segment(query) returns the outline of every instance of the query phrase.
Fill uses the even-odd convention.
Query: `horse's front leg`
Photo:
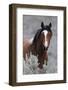
[[[44,52],[43,57],[44,64],[48,65],[47,64],[48,62],[48,56],[47,52]]]
[[[41,70],[43,67],[44,61],[42,57],[39,55],[38,58],[38,66]]]
[[[47,51],[45,56],[47,57],[45,57],[46,63],[47,66],[48,60],[48,56]]]

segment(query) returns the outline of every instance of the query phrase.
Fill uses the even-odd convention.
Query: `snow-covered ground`
[[[39,69],[38,66],[38,61],[37,57],[31,54],[29,60],[27,57],[26,62],[24,59],[24,63],[23,68],[24,74],[37,74],[46,73],[47,71],[47,67],[44,63],[43,68],[44,69]]]
[[[45,64],[44,67],[41,71],[38,67],[38,65],[37,61],[38,61],[36,56],[31,55],[29,59],[28,59],[26,63],[23,59],[24,65],[23,66],[23,70],[24,72],[22,73],[27,74],[36,74],[51,73],[57,73],[57,17],[55,16],[38,16],[24,15],[23,19],[24,18],[23,24],[24,24],[23,30],[24,28],[23,34],[24,32],[24,38],[29,38],[29,39],[33,37],[34,37],[34,36],[36,32],[40,27],[41,22],[43,21],[45,25],[48,25],[51,21],[52,25],[52,30],[53,34],[50,45],[48,51],[48,65],[46,66]]]

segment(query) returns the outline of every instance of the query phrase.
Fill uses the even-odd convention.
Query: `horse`
[[[30,39],[32,40],[24,39],[23,44],[23,57],[26,62],[26,54],[28,58],[30,57],[30,53],[33,53],[31,54],[37,56],[38,60],[38,66],[41,70],[43,67],[43,65],[46,60],[46,64],[47,66],[48,58],[48,53],[47,53],[50,43],[52,35],[52,30],[51,29],[52,25],[50,21],[49,25],[44,25],[43,21],[42,23],[41,21],[41,28],[37,30],[36,34],[35,34],[34,38]]]

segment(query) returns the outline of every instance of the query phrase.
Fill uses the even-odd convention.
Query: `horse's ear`
[[[51,29],[52,25],[50,21],[49,27],[50,27]]]
[[[44,24],[45,23],[41,22],[41,28],[44,28]]]

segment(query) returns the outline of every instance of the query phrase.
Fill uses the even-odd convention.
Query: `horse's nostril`
[[[48,47],[46,47],[46,50],[48,50]]]
[[[44,52],[46,49],[46,47],[44,45],[43,48]]]
[[[44,51],[49,49],[47,48],[49,47],[44,47],[44,49],[43,47]]]

